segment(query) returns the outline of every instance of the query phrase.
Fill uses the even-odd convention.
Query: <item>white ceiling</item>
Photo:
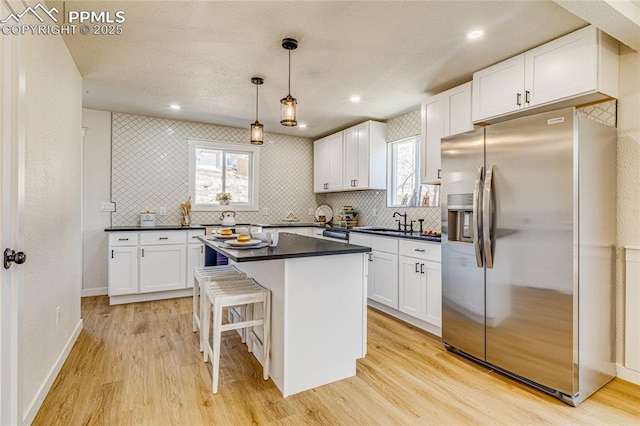
[[[471,79],[473,72],[584,26],[586,22],[552,1],[149,1],[66,1],[66,10],[125,11],[122,35],[66,35],[65,41],[84,79],[83,107],[248,128],[255,118],[255,87],[249,80],[254,75],[264,77],[265,83],[260,88],[259,117],[266,131],[315,138],[367,119],[385,120],[416,108],[429,93],[435,93]],[[308,124],[308,128],[287,128],[279,125],[279,100],[287,94],[287,52],[280,46],[283,37],[297,38],[300,47],[292,52],[291,94],[298,99],[298,122]],[[485,37],[469,41],[465,34],[474,29],[484,29]],[[350,95],[359,95],[363,99],[356,104],[349,101]],[[176,112],[168,107],[174,102],[183,108]],[[47,2],[62,9],[62,2]]]

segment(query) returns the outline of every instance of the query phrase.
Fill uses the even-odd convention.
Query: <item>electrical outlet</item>
[[[377,208],[373,208],[372,211],[372,215],[374,218],[377,217]]]
[[[167,213],[167,208],[165,207],[160,207],[159,206],[158,213],[161,216],[165,216]]]
[[[315,216],[315,210],[313,208],[309,208],[308,212],[309,216]]]
[[[263,216],[267,216],[269,215],[269,211],[268,208],[263,208],[262,210],[262,214]]]
[[[56,326],[58,326],[60,321],[60,314],[61,310],[60,306],[57,306],[56,309]]]

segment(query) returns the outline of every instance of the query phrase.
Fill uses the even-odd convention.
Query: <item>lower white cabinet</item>
[[[111,304],[187,296],[188,290],[193,284],[193,266],[204,266],[204,245],[194,237],[205,234],[204,228],[196,230],[171,230],[161,231],[153,230],[137,232],[109,232],[108,269],[108,292]]]
[[[144,293],[171,290],[186,288],[186,244],[173,244],[169,245],[159,245],[141,246],[139,292]]]
[[[411,257],[399,256],[399,310],[414,317],[430,323],[439,327],[441,326],[441,265],[435,262],[427,261]]]
[[[371,247],[372,251],[369,256],[368,281],[368,296],[370,305],[402,320],[439,336],[441,335],[441,246],[437,244],[412,239],[388,237],[379,237],[351,231],[348,243]]]

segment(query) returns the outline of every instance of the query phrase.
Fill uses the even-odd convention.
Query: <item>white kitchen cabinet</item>
[[[343,157],[343,134],[340,132],[321,139],[314,142],[314,192],[327,192],[336,191],[342,189]]]
[[[434,183],[440,183],[441,177],[441,138],[468,131],[473,129],[471,114],[472,83],[468,82],[431,97],[422,104],[421,113],[421,183],[429,184]]]
[[[118,295],[136,293],[138,290],[138,234],[134,232],[115,232],[109,234],[108,241],[108,295]]]
[[[178,230],[130,232],[109,232],[108,275],[110,303],[114,304],[188,296],[193,282],[193,266],[204,266],[204,246],[196,237],[205,233],[204,229],[197,230]]]
[[[386,189],[386,124],[372,121],[368,121],[358,125],[318,140],[314,142],[314,193],[371,189]]]
[[[378,189],[386,189],[386,151],[387,147],[386,134],[386,124],[372,121],[367,121],[343,131],[343,176],[342,189],[347,190]]]
[[[379,237],[352,232],[349,236],[349,243],[364,246],[371,247],[372,251],[369,256],[368,279],[367,277],[368,289],[368,298],[375,301],[398,310],[398,241],[394,238]]]
[[[439,263],[427,261],[412,257],[399,256],[399,309],[400,311],[424,321],[428,322],[438,327],[441,327],[441,268]]]
[[[540,111],[593,102],[617,97],[618,91],[617,79],[618,71],[618,42],[591,25],[519,55],[474,73],[473,78],[473,121],[489,123],[500,117],[517,112],[535,108]]]
[[[193,268],[198,267],[203,267],[205,262],[204,253],[204,244],[197,237],[204,234],[204,230],[200,230],[196,231],[188,231],[187,236],[187,249],[186,288],[192,288],[194,279]]]

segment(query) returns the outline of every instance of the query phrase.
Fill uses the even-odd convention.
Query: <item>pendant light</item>
[[[258,91],[259,85],[262,85],[264,81],[262,77],[252,77],[251,82],[256,85],[256,121],[251,124],[251,144],[258,145],[262,145],[263,143],[264,132],[263,126],[258,120]]]
[[[291,82],[291,51],[296,49],[298,45],[297,39],[289,38],[282,39],[282,47],[288,51],[289,55],[289,67],[288,94],[285,98],[281,99],[281,124],[285,126],[292,127],[297,125],[296,116],[296,108],[297,100],[291,96],[290,84]]]

